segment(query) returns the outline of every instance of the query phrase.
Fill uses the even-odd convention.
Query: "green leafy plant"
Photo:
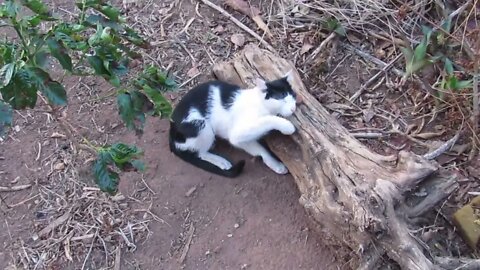
[[[401,48],[406,64],[405,69],[405,73],[402,80],[406,80],[410,76],[426,67],[428,65],[433,64],[441,66],[443,62],[441,81],[433,85],[442,89],[443,90],[459,90],[473,87],[472,80],[459,80],[455,73],[454,64],[448,55],[453,55],[456,44],[455,44],[449,40],[448,35],[451,31],[452,26],[451,17],[447,17],[442,23],[440,27],[441,30],[436,30],[423,26],[422,28],[423,36],[421,41],[415,48],[409,47],[405,47]],[[438,97],[443,100],[444,94],[441,90],[437,95]]]
[[[346,35],[346,30],[344,27],[337,19],[333,18],[329,18],[324,24],[325,27],[328,31],[337,33],[339,35],[345,37]]]
[[[140,135],[143,131],[146,115],[169,117],[172,110],[170,104],[162,94],[176,88],[176,82],[154,66],[149,66],[131,83],[125,78],[129,73],[128,65],[131,60],[140,56],[133,47],[149,48],[149,44],[137,33],[126,25],[126,21],[119,10],[102,0],[77,0],[75,4],[79,10],[78,15],[73,21],[65,21],[53,14],[41,0],[5,0],[0,7],[0,27],[8,27],[14,29],[17,37],[11,40],[6,39],[0,42],[0,136],[5,134],[13,119],[13,111],[34,108],[39,94],[44,95],[51,106],[67,106],[67,93],[61,79],[54,79],[48,71],[47,65],[55,59],[66,75],[81,76],[98,76],[103,78],[116,88],[119,115],[127,127]],[[123,144],[115,144],[111,146],[95,148],[99,154],[93,169],[97,183],[101,189],[110,193],[114,192],[118,184],[119,176],[111,166],[121,170],[140,169],[144,166],[137,159],[141,152],[136,147]],[[40,31],[40,25],[45,26],[46,31]]]
[[[143,155],[143,152],[135,146],[128,145],[121,143],[117,143],[113,145],[104,147],[97,148],[98,155],[93,167],[95,180],[100,189],[113,195],[117,192],[118,184],[120,179],[119,174],[115,169],[123,171],[145,171],[145,165],[141,160],[137,159]]]

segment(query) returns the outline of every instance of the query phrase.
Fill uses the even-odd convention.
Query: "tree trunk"
[[[399,264],[402,269],[419,270],[451,268],[452,261],[448,259],[448,264],[425,255],[421,247],[409,233],[409,228],[414,227],[413,220],[432,209],[440,201],[446,198],[457,186],[455,177],[450,177],[435,163],[409,152],[402,151],[396,156],[383,156],[373,152],[348,133],[306,89],[296,71],[294,88],[303,102],[291,118],[298,131],[293,136],[273,135],[268,136],[267,142],[272,151],[284,162],[293,176],[301,194],[300,201],[324,236],[349,248],[357,254],[355,269],[372,269],[378,267],[380,260],[385,254]],[[253,87],[256,76],[267,80],[277,79],[291,69],[295,70],[294,66],[287,61],[255,46],[249,44],[230,62],[216,64],[212,70],[218,79],[235,83],[244,87]],[[408,193],[424,182],[428,182],[428,196],[413,207],[406,206],[405,199]]]

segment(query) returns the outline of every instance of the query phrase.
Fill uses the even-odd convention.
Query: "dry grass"
[[[16,243],[15,265],[23,269],[45,269],[49,266],[60,266],[69,261],[74,262],[81,268],[96,269],[113,267],[120,250],[135,251],[136,247],[148,238],[149,234],[148,226],[151,221],[160,219],[147,210],[135,211],[132,207],[134,202],[131,197],[127,198],[121,194],[112,197],[89,185],[91,176],[85,171],[79,175],[77,168],[85,166],[78,160],[85,160],[90,157],[87,153],[81,152],[76,155],[63,151],[61,155],[44,161],[44,165],[53,167],[48,185],[38,185],[38,193],[35,197],[34,203],[36,219],[35,224],[35,230],[29,239],[25,239]]]

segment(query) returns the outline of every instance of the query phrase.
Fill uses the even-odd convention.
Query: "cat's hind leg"
[[[215,139],[215,135],[211,126],[203,121],[196,120],[195,126],[197,127],[197,132],[194,133],[190,132],[193,136],[185,139],[183,143],[176,142],[175,146],[177,150],[184,151],[188,151],[195,155],[200,159],[213,165],[224,171],[232,170],[233,166],[232,163],[225,158],[212,152],[211,149],[214,143]],[[180,129],[186,129],[190,130],[192,123],[186,122],[180,124]],[[202,166],[205,170],[205,166]]]
[[[288,173],[288,170],[284,164],[276,159],[268,150],[268,149],[263,146],[257,141],[248,141],[250,142],[245,142],[235,145],[237,147],[242,149],[248,153],[253,156],[260,156],[265,164],[271,169],[278,174],[284,174]]]

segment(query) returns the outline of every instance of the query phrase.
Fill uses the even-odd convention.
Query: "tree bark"
[[[399,264],[402,269],[414,270],[441,269],[434,263],[439,261],[426,255],[421,247],[410,234],[411,220],[434,208],[437,203],[447,197],[457,185],[455,177],[449,177],[440,169],[436,162],[427,160],[413,153],[402,151],[396,156],[384,156],[373,152],[355,138],[327,112],[327,111],[306,89],[294,67],[290,62],[254,45],[247,45],[232,61],[216,64],[212,70],[218,79],[235,83],[244,87],[252,87],[257,76],[266,80],[273,80],[279,78],[293,68],[295,74],[294,89],[303,102],[290,119],[298,130],[293,136],[271,135],[267,136],[267,143],[273,152],[285,163],[293,177],[301,194],[299,201],[307,211],[323,235],[337,243],[341,243],[357,254],[355,269],[373,269],[385,254]],[[405,199],[409,191],[413,190],[427,178],[430,183],[429,194],[422,202],[418,202],[413,208],[406,205]],[[441,181],[441,187],[436,186]]]

